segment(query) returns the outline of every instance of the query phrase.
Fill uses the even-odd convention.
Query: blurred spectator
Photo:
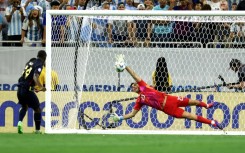
[[[36,5],[31,8],[29,13],[28,18],[25,19],[23,23],[22,30],[21,42],[23,45],[24,46],[31,46],[35,47],[38,46],[38,47],[42,46],[41,42],[42,38],[42,29],[43,31],[42,22],[43,20],[41,16],[42,12],[42,8],[41,7]],[[32,41],[41,41],[38,43],[39,42],[28,43]]]
[[[194,4],[194,10],[198,11],[202,9],[202,5],[203,6],[201,2],[198,2]]]
[[[145,42],[144,43],[144,47],[149,47],[150,41],[151,36],[149,35],[148,37],[148,33],[149,29],[150,31],[152,30],[151,27],[151,22],[150,20],[146,20],[140,19],[138,20],[134,20],[134,25],[135,29],[132,31],[135,31],[135,35],[137,43],[139,41]],[[145,10],[145,6],[144,4],[140,4],[137,6],[137,10]]]
[[[72,6],[75,7],[73,6],[77,7],[79,2],[79,0],[69,0],[68,3],[68,5]]]
[[[215,11],[220,10],[221,10],[220,5],[220,0],[210,0],[212,1],[205,0],[204,3],[205,4],[209,4],[211,7],[212,11],[217,10]]]
[[[44,47],[46,46],[46,13],[43,13],[43,23],[42,21],[43,31],[42,44],[43,48]]]
[[[92,33],[92,41],[95,41],[99,43],[95,43],[96,46],[101,47],[111,47],[111,40],[107,39],[109,38],[108,35],[111,35],[112,31],[111,30],[112,28],[111,21],[105,18],[106,19],[99,18],[95,18],[93,19],[92,28],[93,28]],[[102,5],[102,10],[109,10],[110,8],[110,3],[109,3],[105,1]]]
[[[245,23],[241,22],[237,22],[239,23],[232,23],[232,24],[230,28],[230,34],[228,40],[228,42],[233,42],[235,43],[231,46],[229,43],[229,47],[233,47],[232,46],[237,48],[238,47],[245,47]],[[242,43],[244,44],[239,44]]]
[[[168,10],[169,9],[169,5],[167,5],[167,0],[158,0],[158,2],[159,4],[154,7],[153,10]]]
[[[245,0],[241,0],[243,1],[240,1],[237,7],[237,10],[245,10]]]
[[[168,21],[153,21],[154,25],[154,27],[152,31],[153,35],[152,36],[151,43],[152,41],[154,42],[153,47],[170,47],[170,45],[166,42],[173,41],[174,37],[173,32],[174,22]]]
[[[26,16],[26,13],[24,7],[21,7],[20,4],[21,3],[20,0],[12,0],[12,5],[8,6],[6,9],[6,13],[5,13],[8,24],[9,22],[8,31],[8,40],[13,41],[20,41],[21,39],[22,22],[23,22]],[[22,46],[22,44],[20,43],[11,43],[8,45],[13,46]]]
[[[68,5],[68,1],[70,0],[59,0],[60,3],[59,8],[61,10],[65,8],[62,8],[66,5]]]
[[[145,9],[148,10],[152,10],[154,6],[153,0],[144,0]]]
[[[202,5],[206,4],[206,0],[198,0]]]
[[[133,4],[136,9],[139,4],[143,4],[144,2],[144,0],[133,0]]]
[[[180,0],[180,5],[175,6],[174,5],[173,10],[192,10],[192,4],[188,1],[190,0]]]
[[[83,10],[86,2],[86,0],[79,0],[77,10]]]
[[[101,6],[101,4],[102,0],[88,0],[87,7],[85,8],[89,9],[94,7],[97,8],[100,6]]]
[[[44,13],[45,14],[46,14],[46,10],[50,10],[51,8],[50,4],[52,0],[40,0],[39,4],[37,4],[43,8],[43,10],[42,17]]]
[[[132,21],[131,23],[131,21],[127,23],[127,28],[128,26],[127,31],[128,29],[128,35],[129,35],[126,41],[126,43],[132,44],[131,43],[134,45],[136,45],[135,43],[137,42],[136,38],[135,27],[136,26],[134,22]],[[134,0],[126,0],[125,9],[126,10],[137,10],[137,9],[134,5]],[[137,4],[139,2],[138,0]]]
[[[145,10],[145,5],[144,4],[140,4],[137,6],[137,10]]]
[[[226,36],[227,37],[229,33],[229,29],[228,31],[230,25],[226,23],[216,23],[215,26],[212,27],[214,31],[215,37],[213,41],[214,42],[222,42],[227,40]],[[209,1],[206,1],[206,3],[210,5],[212,9],[212,11],[217,11],[228,10],[228,4],[226,0],[213,0]],[[220,48],[218,47],[225,47],[222,45],[217,43],[213,43],[213,47],[217,48],[216,47]]]
[[[222,43],[220,44],[214,44],[214,47],[220,48],[221,47],[225,47],[225,46],[222,42],[226,42],[229,36],[230,23],[224,22],[218,22],[217,24],[216,22],[215,37],[214,42],[220,42]],[[228,11],[228,4],[227,0],[221,0],[220,3],[220,10],[223,11]]]
[[[125,5],[126,1],[127,0],[113,0],[116,5],[118,6],[119,3],[124,3]]]
[[[114,0],[104,0],[110,4],[110,10],[116,10],[117,8],[117,7]]]
[[[83,16],[79,22],[82,22],[78,25],[81,25],[81,29],[80,36],[81,40],[83,43],[84,46],[84,43],[90,41],[91,39],[92,25],[91,27],[93,20],[94,19],[86,16],[84,18]],[[101,9],[95,5],[94,1],[79,0],[78,10],[94,10]]]
[[[66,4],[63,9],[66,10],[77,10],[77,7],[75,6],[69,5],[71,4]]]
[[[151,20],[144,20],[142,21],[137,23],[136,21],[136,29],[137,27],[136,33],[137,39],[141,40],[142,38],[144,41],[144,42],[143,46],[146,47],[150,47],[151,37],[153,25]],[[153,1],[151,0],[145,0],[144,5],[140,4],[138,5],[137,9],[140,10],[150,10],[150,11],[152,10],[154,6],[153,5]],[[144,31],[143,34],[142,33],[141,35],[142,31]],[[143,9],[144,8],[146,9]],[[142,28],[143,27],[145,28]]]
[[[73,7],[77,8],[79,4],[79,0],[59,0],[60,4],[61,3],[59,7],[61,11],[62,10],[63,10],[67,9],[65,8],[67,5]]]
[[[191,22],[179,21],[175,21],[174,30],[174,38],[172,38],[172,40],[180,42],[185,42],[189,41],[189,38],[192,31],[192,24]],[[192,10],[192,5],[189,1],[190,0],[180,0],[180,5],[176,6],[173,7],[173,10]],[[190,6],[191,4],[191,6],[190,8],[189,4]],[[183,47],[185,46],[180,46]],[[184,43],[183,45],[185,45]],[[187,47],[186,45],[185,47]]]
[[[145,10],[153,10],[154,6],[153,5],[150,5],[146,6]]]
[[[161,20],[154,20],[153,22],[152,20],[153,26],[151,42],[154,42],[152,46],[153,47],[164,47],[166,46],[165,42],[172,41],[173,35],[173,30],[174,22]],[[167,0],[158,0],[159,4],[152,9],[155,10],[167,10],[169,9],[169,5],[167,5]]]
[[[223,11],[228,11],[229,9],[227,0],[221,0],[220,3],[220,9]]]
[[[153,4],[154,6],[159,5],[159,0],[153,0]]]
[[[40,0],[21,0],[21,6],[25,8],[26,14],[29,14],[30,10],[31,12],[32,7],[38,5]]]
[[[53,42],[52,42],[53,44],[51,45],[54,45],[58,47],[63,46],[64,44],[64,39],[66,21],[66,17],[62,15],[58,15],[56,16],[52,16],[52,23],[51,28],[52,26],[51,37],[53,38],[51,38]],[[59,5],[61,4],[57,1],[52,1],[50,5],[51,5],[51,10],[59,10]]]
[[[204,48],[206,47],[207,43],[212,42],[213,42],[215,36],[214,31],[215,28],[216,30],[216,23],[212,22],[198,22],[193,24],[194,26],[194,30],[192,38],[193,40],[191,41],[195,42],[198,41],[196,42],[200,42],[202,43]],[[204,4],[201,10],[203,10],[207,11],[212,9],[210,5],[208,4]]]
[[[134,21],[120,20],[113,20],[112,25],[113,25],[112,30],[112,35],[109,35],[109,41],[113,41],[115,46],[120,47],[124,47],[125,45],[129,46],[134,45],[134,44],[136,40],[135,36],[135,32],[133,31],[132,22]],[[123,11],[125,10],[125,6],[124,3],[119,3],[117,8],[118,10]],[[117,42],[119,43],[116,43]]]
[[[98,2],[91,0],[89,0],[87,4],[86,4],[86,0],[78,0],[78,5],[77,9],[80,10],[84,10],[85,4],[86,6],[86,9],[89,9],[95,6],[97,6],[97,4]]]
[[[125,10],[137,10],[137,9],[134,5],[134,0],[126,0]]]
[[[194,29],[193,28],[192,22],[180,21],[175,21],[174,30],[174,38],[171,39],[178,42],[189,42],[189,41],[191,38],[191,33],[192,33]],[[183,43],[182,46],[177,46],[180,47],[190,47],[190,44],[187,44]]]
[[[205,4],[203,5],[201,10],[205,10],[206,11],[210,10],[211,12],[212,9],[210,5],[209,4]]]
[[[177,0],[169,0],[167,3],[169,6],[168,10],[174,10],[172,9],[176,6],[179,6],[180,3],[179,0],[175,1]]]
[[[232,3],[232,5],[231,10],[234,11],[237,9],[237,3]]]
[[[140,4],[137,6],[137,10],[145,10],[145,5],[144,4]]]
[[[7,41],[8,39],[8,23],[5,16],[5,12],[8,5],[8,1],[6,0],[0,0],[0,16],[2,16],[2,34],[0,36],[1,37],[3,41]],[[2,46],[7,46],[7,43],[2,43]]]

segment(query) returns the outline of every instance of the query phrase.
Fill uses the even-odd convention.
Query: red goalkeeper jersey
[[[162,104],[164,100],[166,93],[162,92],[160,92],[156,90],[148,85],[142,80],[139,82],[138,82],[140,93],[139,91],[139,96],[136,101],[136,103],[134,107],[135,110],[140,110],[143,105],[146,105],[156,109],[159,110],[163,111],[163,107]]]

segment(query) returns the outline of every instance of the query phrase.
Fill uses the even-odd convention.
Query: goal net
[[[136,93],[131,92],[130,85],[134,80],[126,71],[118,73],[115,68],[115,55],[124,54],[126,62],[147,84],[153,85],[152,73],[156,70],[157,60],[163,56],[166,60],[170,82],[161,86],[167,85],[166,92],[173,95],[191,98],[209,103],[216,101],[220,103],[217,107],[208,109],[194,106],[182,108],[186,111],[210,119],[216,119],[221,123],[228,134],[245,135],[245,123],[243,119],[245,115],[244,89],[228,89],[224,83],[238,83],[238,76],[234,71],[228,70],[231,59],[237,59],[245,64],[244,36],[245,12],[225,12],[163,11],[108,11],[104,10],[66,11],[47,10],[47,16],[47,72],[47,85],[45,115],[45,129],[47,133],[75,133],[134,134],[138,133],[151,134],[224,134],[223,131],[209,125],[185,119],[177,119],[153,108],[144,106],[135,117],[115,123],[110,118],[110,113],[114,112],[121,116],[130,112],[134,109]],[[59,79],[59,84],[53,89],[51,70],[57,72]],[[159,77],[165,73],[161,72]]]

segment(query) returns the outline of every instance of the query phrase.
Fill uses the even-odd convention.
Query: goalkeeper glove
[[[116,56],[116,60],[115,65],[117,72],[123,72],[126,67],[126,64],[124,60],[124,55],[122,54],[120,54]]]
[[[114,122],[122,121],[124,119],[123,116],[119,116],[115,113],[113,113],[110,115],[110,119],[111,117]]]

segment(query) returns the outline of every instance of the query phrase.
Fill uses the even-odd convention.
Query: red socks
[[[203,102],[201,102],[196,106],[203,107],[207,108],[207,104]]]
[[[211,120],[204,118],[201,116],[197,116],[197,121],[203,123],[207,124],[211,124]]]

